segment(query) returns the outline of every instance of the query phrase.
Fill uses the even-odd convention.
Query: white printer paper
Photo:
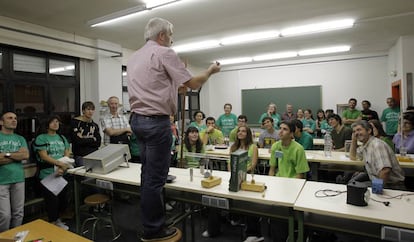
[[[55,175],[57,174],[53,173],[41,180],[41,183],[50,191],[56,196],[61,192],[68,183],[62,176],[57,176]]]

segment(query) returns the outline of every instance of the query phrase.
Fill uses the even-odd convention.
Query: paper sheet
[[[56,196],[61,192],[68,183],[62,176],[57,176],[55,175],[57,174],[53,173],[41,180],[41,183],[50,191]]]

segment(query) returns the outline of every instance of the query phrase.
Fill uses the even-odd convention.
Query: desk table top
[[[0,233],[0,238],[14,238],[16,233],[27,230],[30,231],[24,241],[28,241],[42,238],[46,242],[46,241],[59,242],[92,242],[91,240],[87,239],[69,231],[63,229],[40,219],[33,221],[22,225],[4,232]]]
[[[377,200],[390,202],[390,206],[386,206],[382,203],[376,202],[372,200],[368,201],[368,206],[363,207],[352,205],[346,203],[347,194],[343,193],[336,196],[318,198],[314,195],[317,191],[325,189],[331,189],[335,191],[347,191],[346,185],[328,183],[307,181],[294,205],[294,209],[296,210],[343,218],[352,219],[405,228],[414,229],[413,210],[414,212],[414,196],[407,196],[400,199],[387,199],[387,197],[394,196],[408,192],[384,189],[384,195],[371,194],[371,197]]]

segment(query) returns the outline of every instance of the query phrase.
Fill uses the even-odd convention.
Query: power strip
[[[104,180],[96,179],[96,185],[101,188],[108,190],[113,190],[113,183],[109,181]]]
[[[229,203],[228,199],[224,198],[215,197],[206,195],[202,195],[202,205],[224,209],[229,209]]]

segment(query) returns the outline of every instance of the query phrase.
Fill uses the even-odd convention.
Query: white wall
[[[387,56],[372,57],[338,60],[331,60],[315,63],[316,59],[307,64],[292,64],[279,66],[275,65],[267,67],[265,65],[259,66],[254,66],[251,70],[249,66],[243,66],[243,69],[235,70],[223,70],[223,72],[215,74],[204,86],[202,90],[202,99],[201,109],[208,115],[216,117],[223,113],[223,104],[229,102],[233,104],[233,112],[237,115],[241,113],[241,89],[289,87],[322,85],[322,108],[326,109],[330,108],[336,110],[336,104],[346,104],[349,98],[353,97],[358,100],[358,108],[361,109],[360,102],[365,99],[371,101],[372,105],[372,109],[376,110],[380,115],[382,111],[386,106],[385,98],[390,94],[391,86],[388,82],[387,67]],[[284,111],[285,104],[278,104],[280,113]],[[267,107],[257,107],[264,111]],[[255,120],[256,118],[248,117]],[[305,103],[302,107],[306,107]]]

